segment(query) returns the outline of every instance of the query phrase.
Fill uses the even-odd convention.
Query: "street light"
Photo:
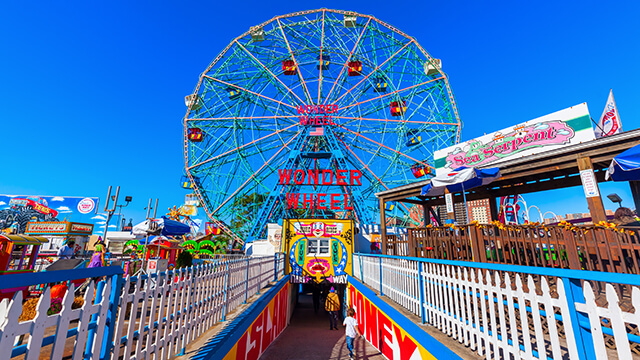
[[[126,220],[122,218],[121,213],[122,207],[125,207],[129,205],[129,204],[132,200],[132,196],[125,196],[125,202],[127,202],[123,205],[117,205],[115,206],[119,208],[118,219],[119,217],[119,225],[121,222],[121,226],[120,231],[123,231],[124,224],[124,220]],[[112,197],[112,201],[115,201],[115,199],[113,195]]]
[[[619,196],[615,193],[613,193],[606,196],[613,202],[616,203],[618,203],[619,207],[623,207],[621,205],[622,200],[620,196]]]

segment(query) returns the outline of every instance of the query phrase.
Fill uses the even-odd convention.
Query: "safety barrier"
[[[467,262],[365,254],[353,254],[354,276],[421,318],[423,323],[428,323],[489,359],[537,359],[603,359],[613,356],[622,359],[632,359],[632,349],[636,354],[640,340],[638,331],[640,321],[640,275],[615,274],[600,272]],[[620,308],[619,286],[629,287],[631,307]],[[602,285],[603,293],[595,289],[597,284]]]
[[[359,328],[366,339],[388,359],[394,360],[411,359],[453,359],[460,360],[461,358],[444,345],[423,330],[398,311],[382,300],[371,290],[349,275],[348,279],[347,298],[348,307],[353,307],[356,311],[356,318]]]
[[[274,286],[267,290],[263,296],[232,321],[225,329],[197,351],[193,358],[205,360],[257,360],[267,348],[284,330],[289,323],[294,306],[292,302],[296,298],[292,295],[292,291],[297,291],[296,287],[289,283],[289,274],[277,282]]]
[[[96,285],[92,279],[84,296],[84,301],[80,308],[72,310],[74,287],[72,282],[62,301],[62,307],[58,314],[46,315],[51,303],[49,287],[38,301],[36,318],[22,322],[18,320],[22,312],[23,294],[19,290],[12,300],[4,299],[0,304],[0,349],[14,349],[10,351],[0,352],[0,360],[24,354],[27,359],[38,358],[39,354],[50,354],[49,359],[58,359],[71,354],[73,359],[132,359],[167,358],[184,352],[186,345],[200,335],[217,321],[224,320],[227,314],[250,297],[260,292],[270,282],[284,276],[284,256],[277,253],[275,257],[261,257],[238,259],[220,259],[209,264],[137,277],[130,276],[123,278],[123,270],[119,267],[111,267],[1,276],[0,289],[13,288],[89,278],[106,277]],[[73,346],[65,349],[67,338],[74,337]],[[28,335],[28,342],[23,345],[21,339]],[[45,337],[45,331],[52,329],[53,333]],[[77,327],[68,329],[77,320]]]

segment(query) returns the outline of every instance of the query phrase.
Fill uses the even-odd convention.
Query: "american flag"
[[[309,132],[309,136],[323,136],[324,134],[324,128],[322,127],[314,127],[310,133]]]

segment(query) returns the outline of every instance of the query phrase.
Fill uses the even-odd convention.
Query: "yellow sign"
[[[353,251],[354,241],[353,224],[351,220],[316,219],[285,219],[283,228],[285,237],[283,244],[283,251],[287,256],[285,271],[290,274],[292,283],[306,283],[311,280],[321,283],[325,279],[333,283],[347,283],[347,274],[352,274],[351,255]]]

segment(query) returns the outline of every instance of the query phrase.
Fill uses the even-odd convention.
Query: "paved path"
[[[318,314],[314,314],[311,296],[301,294],[290,324],[283,332],[268,348],[260,358],[262,360],[295,360],[299,359],[314,360],[330,360],[349,359],[344,327],[339,324],[339,330],[329,330],[329,317],[322,307]],[[362,339],[356,339],[355,344],[356,359],[375,360],[387,359],[370,344]]]

